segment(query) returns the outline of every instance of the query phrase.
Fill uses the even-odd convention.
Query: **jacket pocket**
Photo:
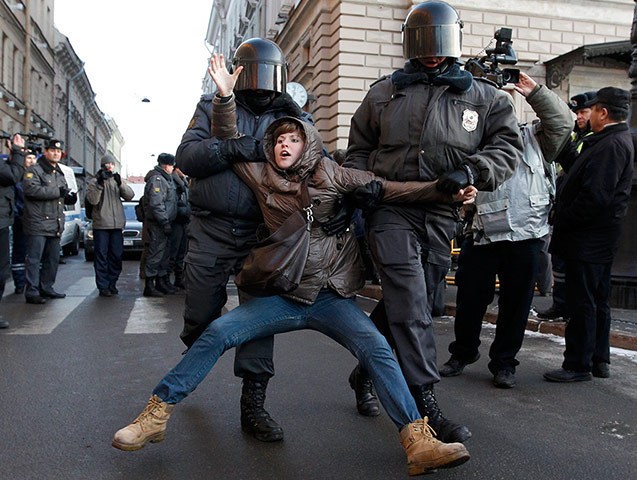
[[[477,206],[477,214],[481,220],[482,228],[486,235],[488,236],[510,230],[508,216],[508,199],[502,199],[493,202],[482,204]]]

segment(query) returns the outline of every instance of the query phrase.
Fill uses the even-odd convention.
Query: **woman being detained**
[[[266,163],[241,163],[233,165],[233,169],[255,193],[264,217],[265,226],[273,233],[291,215],[303,208],[301,185],[307,178],[314,219],[310,233],[310,248],[299,286],[289,294],[252,299],[212,322],[177,365],[156,386],[145,409],[134,422],[116,433],[112,445],[123,450],[138,450],[148,443],[164,440],[167,422],[176,404],[190,394],[205,377],[225,351],[250,340],[295,330],[310,329],[323,333],[348,349],[370,373],[382,405],[399,430],[402,444],[407,454],[409,473],[415,475],[437,468],[459,466],[470,458],[462,443],[445,444],[434,438],[426,419],[421,419],[397,362],[386,340],[352,298],[364,283],[357,243],[352,231],[340,238],[328,236],[319,225],[334,214],[335,203],[340,196],[349,194],[373,181],[380,181],[384,189],[384,202],[472,202],[476,193],[472,186],[452,196],[437,192],[434,182],[390,182],[363,171],[339,167],[335,161],[323,156],[323,144],[315,127],[291,117],[284,117],[273,122],[266,131],[263,144]],[[234,120],[234,99],[229,98],[214,118],[215,123],[225,117],[227,126]]]

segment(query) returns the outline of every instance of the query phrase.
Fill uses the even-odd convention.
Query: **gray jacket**
[[[104,180],[103,185],[99,185],[96,180],[92,181],[87,188],[86,201],[94,205],[92,212],[92,220],[93,228],[106,230],[111,229],[123,229],[126,222],[122,201],[130,201],[134,196],[134,192],[130,186],[123,182],[119,186],[113,177]]]
[[[175,219],[177,215],[177,197],[176,188],[172,176],[166,173],[161,167],[157,166],[148,172],[145,178],[146,183],[144,191],[144,221],[152,222],[161,225],[171,224]]]
[[[44,157],[40,157],[37,163],[27,168],[22,182],[25,199],[25,209],[23,223],[24,233],[28,235],[49,236],[60,236],[64,229],[65,222],[64,207],[64,198],[60,193],[60,187],[68,188],[64,174],[57,166],[53,167]]]
[[[553,162],[557,154],[569,139],[572,117],[567,104],[545,86],[538,85],[527,97],[527,101],[540,119],[540,123],[522,127],[522,135],[524,144],[523,161],[518,164],[513,176],[502,184],[494,192],[479,192],[475,204],[475,211],[472,228],[476,244],[486,244],[499,241],[519,241],[543,237],[549,233],[548,216],[555,194],[555,166]]]

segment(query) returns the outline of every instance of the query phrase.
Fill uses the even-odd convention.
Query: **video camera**
[[[480,77],[485,78],[493,82],[500,88],[509,83],[518,83],[520,70],[511,68],[500,69],[497,64],[514,65],[517,63],[517,56],[512,46],[512,28],[502,27],[495,32],[494,37],[496,44],[495,48],[485,48],[486,55],[480,58],[476,57],[468,60],[465,65],[465,70],[470,72],[475,77]]]

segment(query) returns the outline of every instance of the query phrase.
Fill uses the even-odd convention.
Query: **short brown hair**
[[[297,122],[289,120],[284,120],[277,126],[273,133],[273,137],[274,141],[281,135],[288,133],[297,133],[306,143],[306,136],[304,130]]]

